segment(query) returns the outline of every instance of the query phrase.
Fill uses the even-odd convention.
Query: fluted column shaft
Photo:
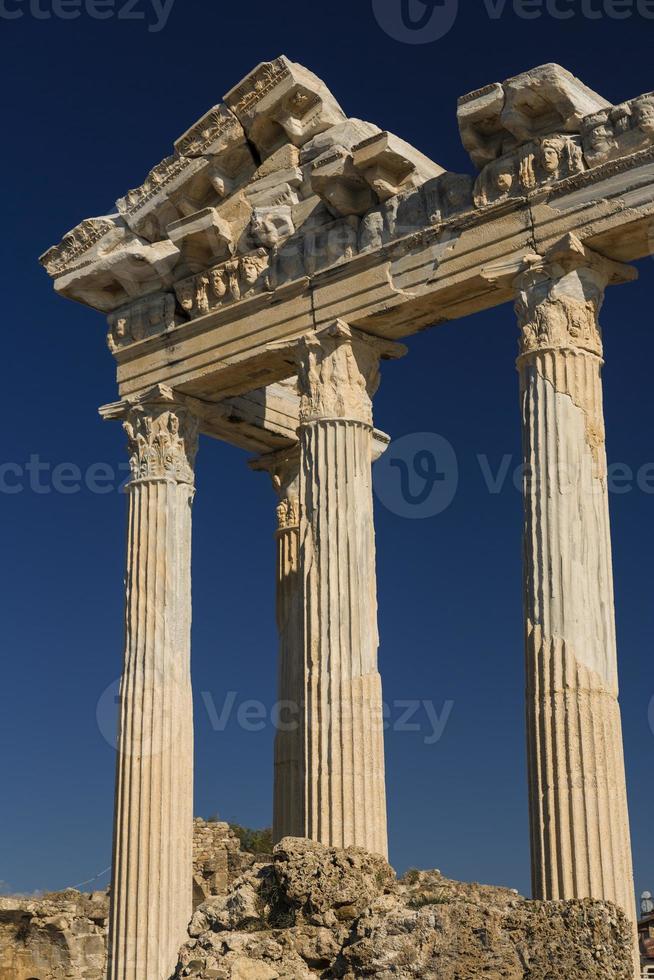
[[[355,845],[385,856],[387,852],[387,830],[381,682],[377,662],[378,643],[375,545],[371,475],[373,438],[371,398],[378,384],[380,348],[374,341],[340,323],[305,342],[299,355],[300,415],[300,570],[304,612],[304,687],[305,836],[325,844],[341,847]],[[385,345],[388,356],[395,355],[394,345]]]
[[[304,701],[304,660],[302,599],[299,570],[299,451],[297,447],[291,450],[272,453],[254,460],[253,468],[269,472],[278,498],[276,542],[277,548],[276,587],[277,622],[279,637],[277,704],[274,716],[276,726],[274,756],[273,826],[273,839],[276,843],[286,836],[304,837],[305,833],[304,762],[304,746],[302,716]]]
[[[132,476],[128,489],[129,511],[126,592],[126,640],[124,670],[121,685],[110,928],[109,980],[168,980],[173,971],[192,913],[193,763],[193,717],[190,675],[191,578],[191,507],[194,491],[193,465],[197,444],[197,423],[188,412],[160,392],[153,400],[128,407],[124,424],[129,440]]]
[[[520,371],[525,475],[524,588],[526,633],[527,713],[533,896],[546,899],[596,898],[614,901],[634,919],[634,891],[618,686],[613,586],[601,376],[602,344],[598,318],[608,274],[599,259],[591,263],[577,255],[563,256],[532,269],[517,279],[517,312],[521,334]]]

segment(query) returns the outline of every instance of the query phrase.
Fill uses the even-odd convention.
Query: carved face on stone
[[[127,335],[127,317],[120,317],[116,319],[114,330],[114,335],[117,341],[121,341],[125,339]]]
[[[187,312],[191,312],[193,308],[195,295],[194,285],[190,280],[177,285],[177,291],[180,303],[183,309]]]
[[[278,243],[280,239],[280,234],[274,222],[266,216],[263,215],[253,218],[251,226],[251,233],[254,240],[264,247],[269,248],[274,248]]]
[[[513,186],[514,178],[514,174],[505,168],[498,168],[494,174],[494,181],[497,191],[501,194],[508,194]]]
[[[596,117],[594,121],[589,125],[585,133],[585,137],[588,147],[595,153],[602,153],[607,152],[610,148],[613,135],[609,127],[607,118],[601,117]]]
[[[254,286],[265,266],[266,262],[266,257],[264,252],[263,254],[247,255],[242,259],[242,274],[245,281],[249,286]]]
[[[648,136],[654,138],[654,98],[647,98],[634,102],[632,110],[632,115],[635,126]]]
[[[225,279],[225,273],[223,269],[214,268],[209,273],[209,278],[212,290],[215,296],[219,299],[223,298],[227,290],[227,285]]]
[[[543,169],[547,175],[553,175],[559,172],[561,164],[561,152],[560,148],[554,141],[548,140],[544,140],[541,146],[540,161]]]

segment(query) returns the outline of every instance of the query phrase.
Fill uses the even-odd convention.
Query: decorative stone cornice
[[[352,329],[340,319],[320,333],[303,338],[298,348],[297,357],[300,398],[300,425],[323,420],[349,420],[372,426],[372,399],[379,386],[380,381],[379,360],[401,357],[406,349],[401,345],[383,341]]]
[[[578,188],[600,200],[608,191],[599,185],[610,175],[642,168],[654,148],[654,93],[614,106],[558,65],[544,65],[461,98],[458,113],[463,141],[480,173],[475,177],[447,172],[396,136],[356,119],[347,119],[324,83],[308,70],[282,57],[258,66],[174,142],[173,152],[153,167],[143,183],[116,201],[117,213],[84,221],[41,259],[62,295],[117,316],[111,344],[121,364],[141,355],[138,344],[208,314],[282,288],[391,245],[433,239],[448,246],[454,235],[476,228],[481,236],[488,222]],[[123,314],[128,306],[152,295],[177,293],[176,308],[143,327],[136,315],[132,341]],[[246,305],[229,312],[236,319]]]
[[[198,446],[199,420],[181,399],[168,387],[160,385],[137,398],[109,405],[99,410],[104,419],[122,419],[124,429],[127,435],[132,481],[163,480],[195,486],[194,465]]]

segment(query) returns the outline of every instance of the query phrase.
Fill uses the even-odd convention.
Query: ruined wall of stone
[[[108,892],[83,893],[70,889],[60,893],[49,894],[39,898],[14,897],[0,898],[0,980],[104,980],[108,923]],[[193,891],[195,907],[212,896],[221,895],[254,861],[254,856],[241,850],[238,838],[227,823],[195,819],[194,827]]]
[[[14,897],[0,899],[0,980],[103,980],[106,966],[106,937],[108,913],[108,896],[106,892],[98,892],[88,895],[72,889],[63,892],[47,895],[38,900]]]

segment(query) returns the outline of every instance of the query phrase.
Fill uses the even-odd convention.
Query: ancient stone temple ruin
[[[123,422],[133,471],[129,491],[125,661],[121,692],[109,972],[112,980],[164,980],[172,973],[191,915],[193,740],[190,670],[191,505],[199,433],[253,451],[252,467],[271,476],[278,519],[279,698],[301,706],[299,731],[279,731],[275,751],[274,832],[386,855],[388,849],[377,625],[371,466],[389,440],[373,426],[373,401],[382,362],[407,353],[400,341],[425,328],[500,304],[514,302],[519,336],[520,409],[525,461],[524,587],[533,890],[535,898],[608,898],[635,917],[618,687],[602,397],[600,312],[606,287],[634,280],[632,261],[654,252],[654,92],[614,106],[557,65],[546,65],[460,98],[459,129],[477,175],[451,173],[376,124],[348,118],[321,80],[284,56],[255,69],[174,143],[173,152],[117,203],[115,213],[83,221],[41,259],[59,293],[109,315],[108,345],[117,363],[118,400],[100,409],[104,418]]]

